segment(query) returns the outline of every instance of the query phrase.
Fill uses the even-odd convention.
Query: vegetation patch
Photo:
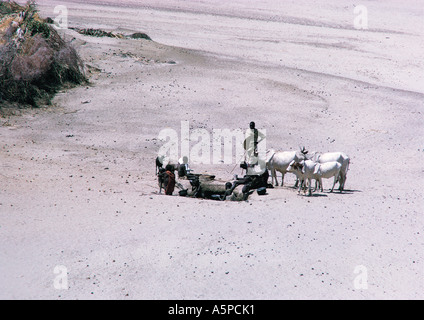
[[[75,49],[67,42],[63,40],[54,27],[39,17],[35,2],[28,2],[24,7],[14,2],[0,1],[0,109],[6,105],[14,104],[20,107],[27,105],[36,106],[49,104],[55,93],[62,87],[81,84],[87,81],[84,72],[84,65]]]
[[[121,33],[118,33],[108,32],[101,29],[85,28],[87,29],[75,28],[70,28],[77,32],[83,35],[91,36],[96,37],[106,37],[122,39],[126,38],[133,39],[139,39],[152,40],[146,33],[138,32],[134,33],[130,35],[125,35]]]

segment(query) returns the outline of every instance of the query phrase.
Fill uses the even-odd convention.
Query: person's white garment
[[[188,160],[187,157],[183,156],[185,157],[181,157],[178,161],[179,166],[180,165],[184,165],[186,172],[189,173],[190,171],[189,172],[190,168],[189,170]]]
[[[262,159],[255,158],[258,159],[256,165],[247,168],[247,175],[261,175],[265,172],[266,168],[266,162]]]
[[[256,153],[258,152],[257,147],[256,145],[255,147],[255,135],[254,131],[255,129],[247,129],[246,132],[245,136],[244,147],[246,151],[246,163],[252,165],[256,164],[258,162],[258,158]],[[260,131],[256,129],[257,131],[258,135],[258,139],[257,143],[258,143],[262,140],[265,139],[265,135],[260,132]]]

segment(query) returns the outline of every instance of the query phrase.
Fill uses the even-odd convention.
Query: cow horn
[[[301,147],[299,146],[300,149],[302,154],[306,155],[308,152],[309,151],[305,150],[305,146]]]

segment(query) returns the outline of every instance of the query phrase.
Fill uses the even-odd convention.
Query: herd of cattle
[[[308,184],[308,190],[310,196],[311,194],[312,180],[315,180],[315,192],[318,186],[323,192],[322,179],[334,178],[331,192],[333,191],[336,183],[339,183],[339,191],[343,191],[346,180],[350,162],[350,158],[343,152],[331,152],[325,153],[315,152],[309,153],[304,148],[299,151],[283,151],[277,152],[273,150],[268,150],[266,163],[267,167],[271,172],[272,183],[278,186],[276,171],[282,174],[281,186],[284,182],[284,176],[287,172],[294,173],[297,178],[296,186],[298,185],[300,194],[301,189],[306,186],[306,181]]]
[[[270,148],[266,154],[266,169],[264,174],[258,179],[250,176],[246,176],[242,179],[237,179],[232,183],[227,183],[226,191],[231,193],[239,184],[244,184],[243,193],[246,193],[245,199],[247,199],[247,193],[253,189],[268,187],[278,186],[277,172],[281,172],[281,187],[284,183],[284,177],[286,173],[293,173],[297,176],[295,187],[298,187],[298,192],[308,189],[309,196],[318,189],[322,192],[323,188],[322,180],[333,178],[333,183],[330,192],[333,192],[335,185],[339,183],[338,190],[343,193],[350,162],[350,158],[343,152],[330,152],[326,153],[314,152],[309,153],[303,148],[297,151],[276,151]],[[165,175],[165,180],[158,172],[159,167],[163,172],[167,171],[163,167],[165,160],[158,157],[156,160],[156,166],[160,189],[167,186]],[[184,164],[178,163],[171,166],[168,162],[168,166],[178,170],[180,165],[182,169]],[[271,184],[268,183],[269,170],[271,174]],[[315,180],[315,187],[312,192],[312,181]],[[198,175],[190,175],[196,178],[198,182]]]

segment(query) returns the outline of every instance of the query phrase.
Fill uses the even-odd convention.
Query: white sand
[[[282,1],[193,1],[147,0],[142,7],[132,0],[120,1],[120,6],[98,5],[117,1],[48,1],[39,1],[42,15],[53,17],[55,3],[68,6],[70,27],[99,28],[116,32],[146,32],[155,41],[84,37],[71,30],[64,31],[68,40],[72,39],[87,64],[102,71],[91,73],[91,85],[63,91],[54,99],[55,107],[24,112],[19,116],[0,119],[0,263],[0,299],[424,299],[423,241],[423,181],[424,15],[420,1],[362,1],[368,9],[369,30],[354,30],[353,2]],[[311,197],[300,195],[292,188],[294,175],[286,175],[286,186],[268,190],[267,196],[253,195],[248,202],[221,202],[157,195],[154,160],[161,144],[157,139],[159,132],[167,127],[180,131],[181,120],[189,120],[192,128],[221,129],[247,128],[251,119],[267,131],[267,146],[283,150],[297,149],[300,144],[310,150],[346,152],[352,159],[344,194],[328,193],[330,181],[323,182],[326,190]],[[210,172],[225,180],[232,179],[234,165],[215,164],[206,166],[192,165],[196,172]],[[54,288],[54,268],[59,265],[66,267],[69,289],[62,290]],[[366,274],[353,272],[360,265],[367,270],[367,289],[355,287],[355,279]]]

